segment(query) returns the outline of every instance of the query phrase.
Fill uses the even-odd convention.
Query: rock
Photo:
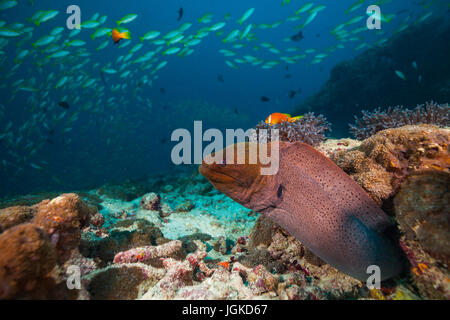
[[[145,219],[129,220],[120,220],[110,229],[109,236],[104,238],[98,237],[93,232],[83,232],[79,248],[80,251],[84,256],[92,258],[99,258],[105,264],[112,261],[117,253],[137,247],[162,244],[169,241],[163,237],[163,235],[159,228],[156,227]]]
[[[159,194],[153,192],[151,193],[145,194],[142,198],[140,203],[140,207],[146,210],[159,211],[161,207],[161,198]]]
[[[272,291],[276,289],[278,283],[278,279],[265,269],[263,265],[258,265],[250,271],[247,275],[247,280],[250,288],[255,295],[260,295],[267,292]]]
[[[154,286],[146,293],[143,295],[142,299],[147,300],[166,300],[173,299],[179,289],[183,287],[193,285],[193,276],[194,272],[193,268],[191,264],[188,260],[180,261],[170,258],[163,260],[163,265],[167,272],[163,278]]]
[[[259,248],[253,248],[249,250],[248,254],[242,255],[237,260],[246,267],[253,268],[260,264],[264,266],[267,270],[277,272],[275,273],[280,273],[284,272],[286,268],[285,264],[281,261],[274,259],[270,253],[266,248],[263,247]]]
[[[163,269],[156,269],[144,264],[139,263],[135,264],[124,264],[112,265],[106,268],[94,271],[82,279],[92,300],[121,300],[140,299],[144,293],[157,283],[164,276],[165,272]]]
[[[130,263],[139,262],[146,263],[152,265],[156,267],[162,267],[162,263],[161,258],[174,258],[179,260],[184,259],[185,255],[184,248],[183,250],[182,242],[178,240],[174,240],[158,246],[150,246],[135,248],[122,252],[116,254],[113,261],[115,264],[120,263]]]
[[[73,249],[78,247],[81,236],[81,228],[88,226],[89,216],[90,212],[86,204],[82,201],[78,195],[74,194],[64,194],[51,200],[43,200],[38,206],[38,211],[32,222],[41,228],[50,236],[51,242],[56,248],[58,256],[59,263],[62,263],[68,259]]]
[[[97,212],[97,213],[92,216],[91,215],[90,222],[91,224],[98,228],[101,228],[103,225],[105,221],[105,220],[104,216],[100,213]]]
[[[173,212],[172,208],[171,207],[168,203],[164,202],[161,207],[161,210],[159,212],[160,217],[164,218],[170,216]]]
[[[128,180],[123,183],[119,185],[115,185],[107,184],[98,189],[97,192],[99,195],[103,195],[108,197],[114,199],[125,201],[131,201],[147,193],[151,190],[150,182],[145,179],[141,179],[137,180]]]
[[[188,212],[195,208],[195,206],[193,202],[189,199],[185,199],[184,201],[176,206],[175,209],[176,212]]]
[[[163,188],[163,191],[167,193],[172,192],[174,189],[173,185],[168,184],[167,186],[166,184]]]
[[[421,247],[434,258],[444,264],[450,265],[450,187],[450,173],[434,170],[425,170],[410,175],[406,181],[401,185],[399,193],[394,197],[394,203],[396,218],[399,224],[400,230],[405,234],[407,239],[418,241]]]
[[[450,173],[437,170],[428,169],[412,173],[401,186],[400,190],[394,199],[395,217],[399,224],[399,228],[403,235],[402,240],[402,247],[410,263],[410,279],[422,297],[429,299],[450,299],[450,274],[449,270],[450,254],[450,213],[448,209],[450,205]]]
[[[245,286],[242,279],[237,272],[230,272],[222,268],[216,270],[212,276],[201,283],[197,285],[183,287],[178,291],[174,297],[174,299],[189,300],[225,300],[248,299],[254,298],[253,294],[249,288]]]
[[[450,300],[450,274],[448,270],[448,265],[443,265],[428,254],[416,240],[408,241],[404,235],[401,240],[402,247],[406,254],[410,263],[410,269],[409,280],[412,284],[414,288],[417,288],[418,292],[423,298],[431,299]]]
[[[34,298],[45,299],[51,290],[55,288],[55,283],[51,278],[47,277],[48,273],[55,267],[57,258],[55,250],[50,241],[46,233],[31,223],[27,223],[10,228],[0,235],[0,299],[21,299]]]
[[[292,296],[309,297],[308,299],[312,299],[319,296],[319,291],[323,290],[329,297],[338,298],[358,297],[356,289],[361,283],[357,280],[340,272],[326,263],[315,255],[287,232],[268,219],[261,215],[258,219],[252,232],[248,255],[240,256],[238,261],[247,266],[254,268],[259,264],[263,265],[268,271],[274,271],[281,274],[287,270],[294,271],[302,274],[309,279],[308,287],[305,292],[298,292]],[[284,292],[279,298],[288,298]],[[318,292],[315,288],[321,288]]]
[[[37,210],[33,207],[21,206],[16,206],[7,208],[0,210],[0,232],[4,231],[16,225],[21,224],[30,220],[33,218]]]

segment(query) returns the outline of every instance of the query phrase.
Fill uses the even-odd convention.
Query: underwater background
[[[0,298],[139,299],[450,299],[448,193],[450,162],[448,154],[450,82],[450,5],[444,0],[323,0],[103,1],[0,0],[0,250]],[[174,165],[170,154],[178,141],[170,141],[174,129],[187,129],[194,137],[194,121],[202,121],[203,133],[208,129],[280,129],[280,140],[306,143],[323,153],[356,181],[399,227],[402,249],[411,272],[378,290],[369,290],[354,279],[327,264],[279,226],[216,190],[198,171],[198,164]],[[82,266],[83,288],[80,292],[67,291],[63,274],[68,265]],[[367,29],[367,9],[372,4],[381,8],[381,29]],[[66,8],[76,4],[81,10],[80,29],[68,30]],[[41,240],[40,247],[23,250],[17,239]],[[289,113],[288,121],[272,122],[276,113]],[[23,268],[7,264],[19,260]],[[21,259],[12,259],[19,250]],[[38,290],[35,283],[45,283]],[[17,270],[15,275],[4,270]]]
[[[0,195],[10,195],[41,191],[83,189],[114,181],[170,170],[171,133],[176,128],[193,129],[193,120],[203,120],[203,128],[250,128],[273,112],[284,112],[299,115],[308,110],[324,114],[332,123],[332,137],[348,137],[348,125],[359,110],[403,104],[409,108],[433,99],[439,102],[448,102],[448,91],[436,96],[414,94],[417,90],[393,73],[398,70],[415,79],[427,71],[424,65],[444,75],[448,69],[448,57],[442,52],[444,65],[438,65],[436,59],[427,58],[425,52],[434,49],[422,46],[420,40],[430,38],[431,29],[423,34],[414,33],[412,40],[424,53],[406,49],[388,61],[392,84],[374,96],[367,96],[362,88],[360,92],[347,109],[324,105],[301,107],[304,101],[318,91],[330,77],[330,72],[336,64],[353,58],[369,48],[382,44],[394,35],[412,28],[421,20],[448,19],[448,4],[444,1],[379,1],[388,22],[382,22],[382,30],[365,30],[367,5],[363,1],[350,12],[355,1],[325,1],[314,3],[294,1],[277,1],[165,1],[141,2],[78,1],[82,22],[98,21],[79,31],[69,31],[66,26],[68,1],[21,1],[15,6],[0,11],[2,30],[14,30],[21,35],[1,35],[1,140]],[[95,30],[116,27],[116,22],[128,14],[137,14],[137,19],[122,25],[131,32],[131,40],[115,45],[107,33],[91,40]],[[170,32],[185,27],[184,38],[175,43],[153,44]],[[27,21],[39,10],[58,11],[57,15],[39,25]],[[345,85],[350,92],[368,82],[372,83],[375,70]],[[235,30],[243,32],[248,25],[252,26],[246,38],[240,39],[242,34],[223,43],[224,39]],[[152,30],[159,31],[161,36],[141,42],[140,37]],[[237,22],[250,7],[256,10],[242,25]],[[54,38],[44,45],[33,46],[39,39],[54,33]],[[387,99],[403,85],[402,99]],[[314,7],[320,7],[314,19],[303,27]],[[435,40],[432,45],[446,47],[448,54],[448,41]],[[67,56],[51,59],[49,55],[67,50]],[[163,54],[171,46],[183,50],[174,54]],[[347,101],[344,90],[332,103],[339,105],[338,99]],[[296,42],[290,38],[302,31],[302,39]],[[71,108],[65,109],[57,104],[65,100]],[[412,61],[417,61],[418,70],[413,74]],[[340,37],[339,30],[348,30],[348,36]],[[150,58],[140,62],[135,61],[146,54]],[[178,21],[180,7],[184,9],[182,18]],[[214,24],[221,29],[209,31]],[[163,62],[168,62],[159,70],[155,70]],[[261,101],[262,96],[269,98],[268,102]],[[330,31],[340,26],[338,33]],[[347,75],[336,71],[341,78]],[[433,81],[424,77],[422,82]],[[1,1],[6,4],[15,1]]]

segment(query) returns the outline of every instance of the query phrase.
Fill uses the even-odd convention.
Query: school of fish
[[[220,38],[223,47],[217,52],[224,57],[224,64],[233,69],[245,65],[269,69],[302,62],[309,65],[320,64],[334,52],[350,47],[357,51],[384,44],[390,38],[383,29],[375,31],[379,39],[375,42],[369,42],[365,39],[367,14],[365,8],[373,4],[382,6],[396,0],[378,0],[370,3],[366,0],[358,0],[342,12],[346,20],[329,31],[336,41],[326,48],[311,48],[303,45],[303,35],[315,34],[314,23],[320,19],[326,19],[327,6],[325,1],[298,2],[289,0],[284,0],[280,3],[290,14],[283,19],[259,24],[258,12],[264,8],[249,8],[234,18],[230,13],[222,17],[209,12],[190,22],[181,21],[179,27],[166,33],[150,23],[149,31],[143,34],[133,31],[133,22],[144,17],[137,13],[124,14],[117,22],[99,12],[83,20],[77,29],[69,31],[65,26],[55,23],[56,17],[67,14],[56,10],[36,10],[32,16],[22,21],[10,21],[7,13],[5,20],[0,20],[0,90],[5,89],[10,93],[8,101],[0,101],[0,144],[6,147],[7,154],[1,157],[0,169],[16,169],[16,176],[27,167],[42,171],[49,164],[35,157],[45,144],[51,143],[51,136],[56,129],[59,135],[66,135],[65,143],[70,144],[72,140],[71,133],[82,113],[102,114],[102,126],[117,120],[112,111],[120,106],[126,107],[129,103],[130,94],[147,108],[152,109],[152,101],[138,94],[158,81],[159,75],[172,59],[188,57],[201,49],[200,45],[212,36]],[[381,23],[397,23],[394,33],[402,32],[410,26],[424,21],[433,15],[432,6],[439,2],[435,0],[419,0],[416,4],[422,8],[420,16],[409,13],[382,13]],[[30,111],[28,119],[24,122],[5,120],[6,110],[12,107],[17,99],[25,99]],[[282,25],[292,29],[292,33],[275,44],[265,41],[264,35]],[[0,12],[8,13],[12,10],[20,10],[22,4],[15,0],[0,0]],[[105,59],[103,52],[107,50],[118,52],[118,57],[114,60]],[[404,73],[400,70],[393,70],[400,80],[406,80]],[[49,33],[41,32],[43,24],[54,27]],[[96,50],[86,49],[91,40],[95,44]],[[25,5],[38,6],[32,0]],[[180,8],[178,20],[184,19]],[[108,136],[106,142],[109,146],[113,142]],[[415,61],[412,67],[416,69],[420,68]],[[81,36],[88,33],[90,39]],[[114,78],[114,84],[108,82]]]

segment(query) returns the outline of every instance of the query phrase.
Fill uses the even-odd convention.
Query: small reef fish
[[[70,105],[65,101],[62,101],[58,102],[58,105],[64,109],[69,109],[70,107]]]
[[[119,43],[122,39],[130,39],[131,37],[129,31],[120,33],[117,29],[113,29],[112,32],[112,38],[115,44]]]
[[[182,7],[177,11],[178,15],[177,21],[180,21],[182,18],[184,13],[184,9]]]
[[[293,122],[302,118],[304,117],[302,116],[291,117],[291,115],[286,113],[273,113],[269,115],[265,121],[268,125],[278,124],[285,121],[292,122]]]
[[[218,266],[221,266],[228,270],[230,267],[230,263],[226,261],[222,262],[217,263]]]
[[[255,9],[256,8],[251,8],[247,10],[238,21],[241,26],[253,13],[254,13]]]
[[[137,14],[128,14],[121,19],[122,20],[117,21],[118,26],[120,26],[122,24],[126,24],[131,22],[135,20],[138,16]]]
[[[364,2],[364,0],[358,0],[358,1],[349,7],[345,12],[347,14],[356,10],[362,6]]]
[[[395,70],[395,74],[400,78],[403,80],[406,80],[406,77],[403,72],[399,71],[400,70]]]
[[[394,226],[386,214],[351,177],[320,152],[308,145],[300,142],[290,143],[277,141],[277,171],[269,175],[262,175],[261,170],[264,166],[259,162],[255,164],[239,164],[238,159],[250,159],[251,155],[258,154],[258,143],[245,142],[235,144],[204,158],[198,171],[211,182],[215,188],[242,205],[272,220],[282,227],[320,258],[339,270],[365,283],[371,274],[367,273],[368,267],[375,265],[379,267],[381,281],[395,277],[403,271],[402,252],[398,244],[388,236],[388,231]],[[275,148],[272,141],[268,146],[269,151]],[[233,159],[227,159],[227,155],[232,155]]]
[[[300,31],[298,33],[290,37],[291,40],[294,41],[300,41],[304,39],[303,33],[304,32]]]

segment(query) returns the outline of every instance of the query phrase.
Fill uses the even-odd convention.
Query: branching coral
[[[355,116],[355,124],[350,126],[351,133],[359,140],[363,140],[382,130],[400,127],[407,125],[428,124],[432,124],[443,127],[450,126],[450,110],[448,104],[449,103],[440,105],[433,102],[428,102],[424,105],[418,105],[414,110],[406,109],[402,106],[398,106],[393,108],[389,107],[386,111],[381,111],[380,107],[372,112],[365,110],[362,111],[362,116],[360,119]]]
[[[279,140],[293,142],[303,142],[313,146],[315,146],[326,139],[325,134],[326,131],[331,131],[330,124],[322,114],[317,116],[312,112],[304,115],[304,117],[298,120],[291,122],[284,122],[277,124],[270,125],[264,122],[259,123],[256,127],[257,136],[252,138],[254,141],[263,140],[269,142],[272,140],[269,129],[279,129]],[[265,129],[268,131],[261,131],[261,129]]]

